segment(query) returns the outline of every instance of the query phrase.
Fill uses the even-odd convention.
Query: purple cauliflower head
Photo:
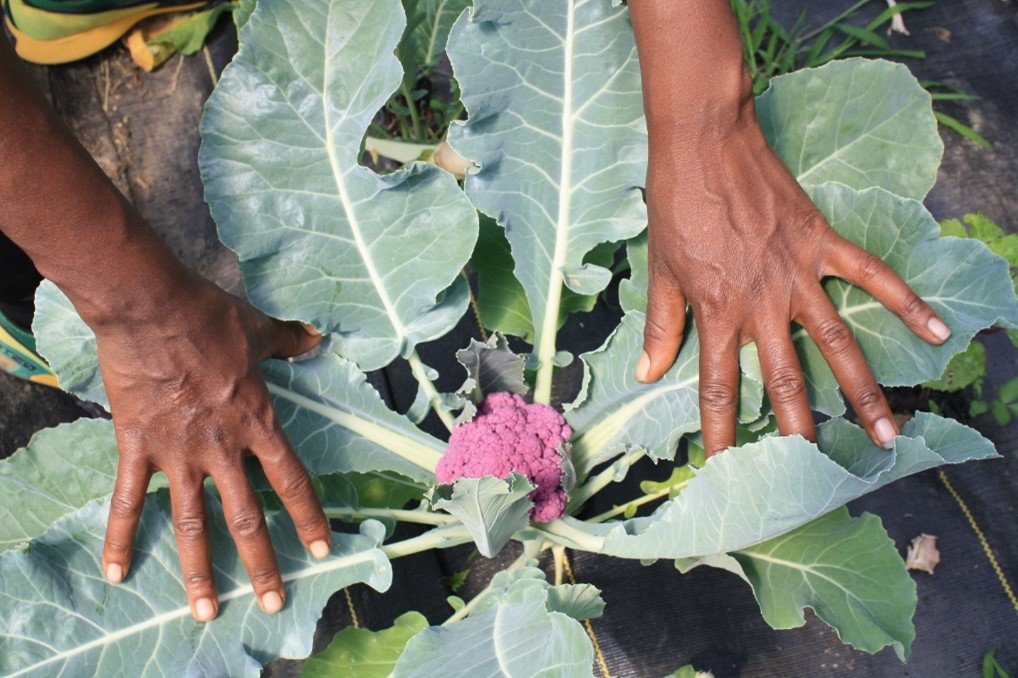
[[[537,487],[529,494],[534,506],[531,512],[531,521],[546,522],[563,516],[566,506],[566,489],[562,482],[572,476],[571,464],[568,458],[568,441],[573,433],[560,413],[544,404],[529,404],[519,395],[507,391],[488,394],[474,419],[455,428],[451,435],[448,446],[436,469],[436,478],[441,483],[451,483],[460,478],[478,478],[490,475],[505,479],[515,472],[525,476]]]

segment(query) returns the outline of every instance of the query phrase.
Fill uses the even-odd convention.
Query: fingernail
[[[315,338],[322,337],[322,334],[312,325],[308,323],[301,323],[302,326],[306,333]]]
[[[933,317],[928,321],[927,326],[931,333],[933,333],[940,341],[944,341],[949,338],[951,334],[950,330],[943,321],[936,317]]]
[[[194,608],[196,618],[204,622],[210,621],[214,618],[216,613],[214,604],[210,598],[202,598],[195,601]]]
[[[106,569],[106,577],[109,582],[113,584],[118,584],[122,582],[123,578],[123,569],[121,565],[114,563],[110,563]]]
[[[281,610],[283,606],[282,600],[279,594],[273,590],[262,595],[261,599],[261,606],[263,611],[268,614],[273,614]]]
[[[646,381],[650,366],[650,356],[645,352],[643,352],[638,364],[636,372],[636,380],[641,383]]]
[[[874,431],[877,438],[881,445],[886,449],[892,449],[894,445],[894,439],[897,433],[893,425],[890,420],[886,418],[882,418],[874,424]]]
[[[314,541],[310,546],[309,549],[314,558],[321,560],[329,555],[330,549],[326,541],[322,540]]]

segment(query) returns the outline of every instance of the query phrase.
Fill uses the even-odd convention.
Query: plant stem
[[[435,548],[447,548],[469,542],[471,538],[466,528],[457,521],[457,523],[436,528],[416,537],[386,545],[382,545],[380,549],[390,560]]]
[[[574,527],[564,520],[559,519],[547,523],[534,525],[535,529],[546,536],[555,543],[582,550],[595,553],[600,553],[604,544],[604,537],[585,532]]]
[[[448,430],[451,432],[455,425],[453,415],[441,407],[441,397],[427,373],[427,369],[415,349],[407,359],[413,373],[415,377],[429,399],[429,404],[445,425]]]
[[[423,137],[418,110],[409,85],[405,78],[401,84],[401,91],[406,102],[411,119],[412,125],[413,140],[418,142],[423,141]]]
[[[571,493],[569,503],[570,507],[578,507],[599,491],[614,481],[615,467],[620,461],[615,461],[607,467]],[[631,465],[648,453],[641,448],[636,448],[622,457],[621,463]]]
[[[612,509],[589,519],[588,522],[597,523],[601,523],[625,512],[630,508],[636,508],[669,495],[674,491],[680,491],[685,488],[689,481],[682,482],[645,495],[620,505],[616,506]]]
[[[375,508],[325,507],[324,511],[327,518],[343,520],[350,519],[370,519],[389,518],[403,522],[440,526],[458,522],[457,518],[447,514],[418,510],[410,510]]]
[[[433,474],[442,453],[442,443],[436,439],[434,447],[423,444],[383,425],[329,405],[312,399],[276,384],[267,381],[268,391],[274,396],[290,401],[335,423],[390,451],[404,459]]]

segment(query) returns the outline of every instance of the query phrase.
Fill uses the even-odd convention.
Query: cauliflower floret
[[[529,495],[535,506],[531,512],[531,521],[546,522],[563,516],[566,505],[566,491],[562,483],[569,462],[563,453],[572,433],[561,414],[548,405],[529,404],[518,394],[507,392],[495,392],[487,396],[474,419],[455,428],[451,435],[448,446],[436,469],[436,478],[441,483],[451,483],[460,478],[478,478],[490,475],[505,479],[513,472],[526,476],[537,488]]]

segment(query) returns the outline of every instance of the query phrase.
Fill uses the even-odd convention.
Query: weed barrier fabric
[[[928,676],[978,675],[982,657],[989,649],[1012,675],[1018,671],[1018,617],[965,514],[935,470],[902,480],[849,506],[854,516],[866,511],[879,515],[902,555],[909,541],[921,533],[937,535],[942,559],[934,575],[914,572],[919,600],[915,621],[917,637],[908,664],[901,664],[889,649],[871,657],[842,644],[832,630],[808,612],[804,628],[774,632],[763,620],[749,586],[730,573],[701,567],[681,576],[668,561],[648,565],[586,554],[570,555],[575,580],[600,587],[607,606],[604,617],[591,621],[609,676],[662,676],[689,662],[718,676],[799,676],[803,675]],[[981,210],[1013,233],[1018,225],[1018,127],[1014,113],[1018,105],[1018,21],[1014,2],[978,0],[968,3],[943,2],[905,16],[912,36],[890,38],[895,47],[927,50],[927,59],[907,62],[919,78],[946,81],[982,98],[977,101],[939,103],[938,109],[969,124],[995,145],[988,151],[949,132],[942,132],[947,148],[939,181],[926,202],[938,219]],[[49,80],[65,87],[56,107],[74,120],[78,133],[130,124],[160,128],[160,135],[133,134],[123,141],[129,147],[113,170],[142,178],[176,152],[165,140],[189,138],[197,148],[197,123],[193,117],[171,114],[167,102],[207,97],[209,82],[200,59],[186,61],[175,79],[172,65],[153,75],[148,90],[129,82],[109,95],[133,115],[130,122],[103,108],[102,63],[118,58],[115,51],[81,65],[49,70]],[[452,575],[469,567],[469,578],[457,595],[468,599],[517,554],[511,544],[495,561],[477,557],[470,546],[395,560],[395,579],[389,593],[379,595],[363,585],[335,593],[325,608],[315,636],[315,650],[325,648],[334,632],[353,623],[371,629],[387,628],[404,610],[417,609],[437,624],[451,612],[445,600]],[[949,468],[946,477],[968,507],[1012,587],[1018,586],[1018,423],[1000,429],[987,415],[969,423],[991,438],[1004,458]],[[209,220],[179,216],[204,212],[201,190],[135,190],[142,211],[168,231],[166,237],[199,270],[222,281],[218,258],[207,245]],[[23,445],[32,431],[74,415],[52,403],[49,390],[0,377],[0,433],[11,450]],[[596,347],[618,318],[611,300],[570,323],[571,348],[578,352]],[[988,390],[1018,375],[1018,353],[1002,334],[984,337],[990,353]],[[789,26],[804,7],[816,21],[845,9],[850,2],[812,3],[801,1],[774,3],[776,16]],[[396,364],[372,382],[403,408],[409,369]],[[458,378],[448,351],[424,345],[420,354],[452,382]],[[219,68],[236,45],[232,36],[220,31],[211,47]],[[301,663],[283,660],[270,665],[265,676],[298,676]],[[654,478],[669,474],[665,465],[636,468],[627,483],[637,483],[639,470]],[[951,401],[945,414],[965,419],[966,402]],[[464,346],[472,328],[468,317],[454,338]],[[565,372],[578,384],[578,362]],[[866,11],[875,15],[884,5],[876,1]],[[541,566],[551,569],[547,555]]]

